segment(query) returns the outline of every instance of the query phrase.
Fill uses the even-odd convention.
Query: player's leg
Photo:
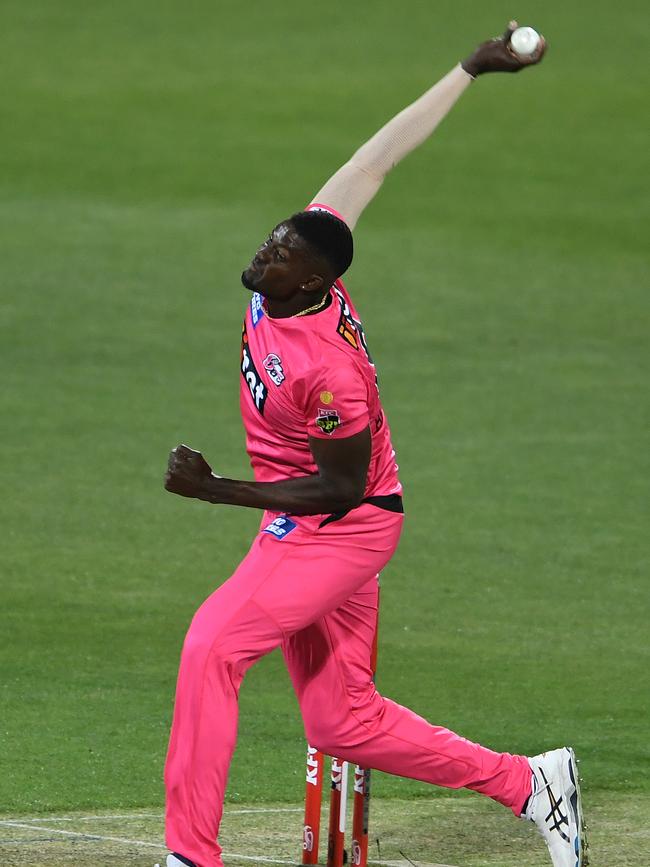
[[[535,823],[547,843],[554,866],[561,867],[581,867],[586,848],[575,757],[571,749],[554,750],[532,758],[494,752],[429,722],[379,694],[373,685],[370,659],[376,616],[378,585],[374,578],[352,595],[342,606],[284,641],[283,651],[301,707],[308,741],[320,751],[357,764],[451,788],[467,787],[488,796]]]
[[[255,581],[276,565],[276,557],[264,563],[254,545],[233,575],[201,605],[194,616],[184,642],[177,681],[173,720],[165,768],[166,808],[166,840],[169,848],[191,862],[206,867],[221,867],[220,848],[216,842],[230,763],[236,742],[239,688],[247,668],[264,654],[275,647],[281,636],[277,626],[251,599]],[[241,642],[235,638],[241,632]]]
[[[373,578],[339,608],[289,638],[283,645],[286,662],[299,700],[309,742],[323,752],[360,765],[450,788],[469,788],[493,798],[520,815],[531,790],[531,769],[526,757],[495,752],[461,737],[445,728],[433,725],[410,710],[380,695],[372,682],[370,655],[376,617],[377,581]]]
[[[184,644],[179,673],[173,724],[165,772],[167,796],[166,830],[169,849],[204,867],[221,867],[220,848],[216,842],[230,762],[236,739],[239,686],[247,669],[291,634],[336,608],[385,565],[395,549],[401,527],[401,516],[364,505],[365,521],[341,521],[336,533],[329,527],[316,531],[298,526],[280,539],[262,532],[232,577],[204,602],[193,619]]]

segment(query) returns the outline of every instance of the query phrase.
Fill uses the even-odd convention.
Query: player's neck
[[[268,315],[273,319],[279,319],[315,315],[328,307],[331,302],[331,293],[328,291],[325,295],[317,298],[312,297],[296,296],[287,300],[282,301],[265,298],[264,304]]]

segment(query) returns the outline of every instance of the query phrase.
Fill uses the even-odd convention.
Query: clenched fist
[[[166,490],[182,496],[202,499],[204,498],[209,481],[215,477],[209,465],[200,452],[195,450],[184,444],[180,444],[171,451],[168,462],[168,467],[165,476],[164,485]]]

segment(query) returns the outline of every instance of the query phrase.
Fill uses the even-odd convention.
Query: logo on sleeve
[[[325,433],[329,435],[333,434],[335,430],[341,425],[341,419],[338,413],[334,410],[319,408],[317,417],[315,420],[316,425]]]
[[[357,340],[357,332],[350,318],[348,318],[342,311],[337,328],[338,333],[350,346],[356,350],[359,350],[359,344]]]
[[[244,325],[242,336],[241,359],[241,372],[245,382],[248,386],[251,396],[256,407],[260,414],[264,415],[264,407],[268,392],[266,387],[259,374],[255,366],[250,350],[246,326]]]
[[[296,528],[297,524],[287,517],[278,517],[267,526],[262,532],[275,536],[278,539],[283,539],[289,533]]]
[[[265,369],[268,373],[272,381],[279,387],[285,379],[285,375],[282,366],[281,359],[277,354],[269,353],[264,360],[263,365]]]
[[[334,290],[340,304],[341,312],[337,329],[338,334],[353,348],[357,350],[363,349],[370,363],[373,364],[372,358],[369,352],[364,330],[361,321],[354,318],[347,302],[342,292],[335,285]]]

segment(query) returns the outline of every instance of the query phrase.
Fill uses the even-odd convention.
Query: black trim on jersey
[[[404,513],[403,500],[401,496],[396,493],[391,495],[385,495],[371,496],[363,499],[362,504],[367,503],[384,510],[396,513]],[[344,511],[333,513],[324,519],[319,525],[319,529],[331,523],[340,520],[354,510],[350,509]]]

